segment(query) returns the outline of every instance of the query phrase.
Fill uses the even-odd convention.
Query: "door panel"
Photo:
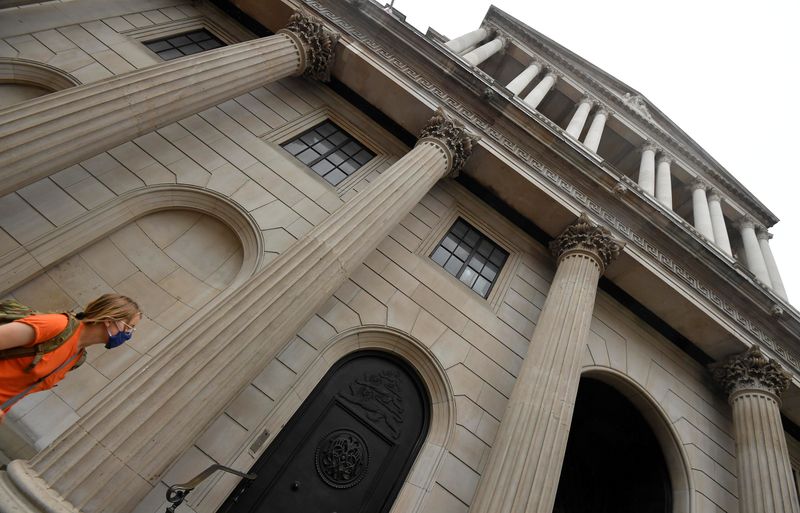
[[[403,360],[384,353],[372,351],[352,354],[334,365],[252,469],[259,476],[254,482],[242,482],[219,511],[226,513],[280,513],[284,512],[325,513],[377,513],[389,510],[424,439],[428,426],[429,402],[427,393],[415,372]]]

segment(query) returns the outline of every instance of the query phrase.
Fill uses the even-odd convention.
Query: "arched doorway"
[[[428,394],[415,370],[399,357],[378,351],[360,351],[344,357],[331,368],[250,471],[258,474],[256,481],[240,483],[220,509],[219,513],[305,513],[388,512],[425,438],[429,426],[430,404]]]
[[[673,494],[669,471],[658,440],[645,419],[635,406],[612,386],[596,379],[583,378],[580,383],[554,509],[555,513],[671,513]]]

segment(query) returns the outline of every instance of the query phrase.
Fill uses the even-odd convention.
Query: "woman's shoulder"
[[[40,314],[32,315],[16,321],[30,326],[34,329],[35,337],[33,344],[37,344],[53,338],[62,332],[67,327],[68,319],[68,315],[61,313],[50,313],[48,314]]]

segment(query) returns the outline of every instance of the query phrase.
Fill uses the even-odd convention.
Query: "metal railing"
[[[202,482],[218,470],[230,473],[245,479],[253,480],[258,476],[255,474],[247,474],[215,463],[186,483],[173,485],[169,487],[166,493],[166,499],[171,505],[167,508],[165,513],[175,513],[176,509],[185,499],[188,494]]]

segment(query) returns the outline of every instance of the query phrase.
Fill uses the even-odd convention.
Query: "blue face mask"
[[[118,331],[118,333],[114,335],[109,335],[107,343],[105,345],[106,349],[116,348],[132,338],[132,332],[122,331]]]

